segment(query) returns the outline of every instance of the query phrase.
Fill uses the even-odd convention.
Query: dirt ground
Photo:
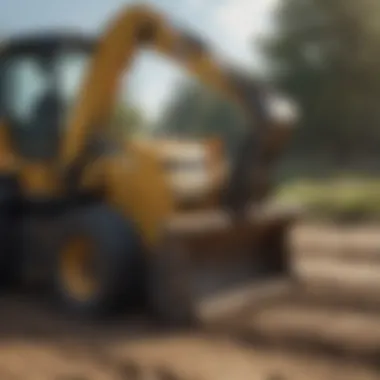
[[[249,344],[230,338],[204,332],[170,333],[159,332],[139,317],[122,317],[105,325],[84,323],[64,319],[51,311],[42,303],[24,296],[8,296],[0,299],[0,380],[33,379],[82,380],[123,379],[202,380],[336,380],[361,380],[380,379],[380,369],[361,363],[300,350],[296,352],[277,342],[291,334],[303,339],[325,340],[332,345],[340,345],[352,350],[361,350],[380,357],[380,315],[377,309],[371,312],[330,306],[327,310],[315,305],[306,307],[296,298],[291,298],[246,315],[243,322],[264,333],[274,341],[271,348]],[[302,226],[295,230],[293,237],[295,241],[295,270],[312,285],[312,289],[323,289],[319,285],[332,284],[333,288],[353,285],[371,298],[368,302],[376,304],[378,294],[372,290],[378,283],[376,256],[380,251],[380,228],[359,229],[342,232],[336,229],[311,226]],[[347,265],[338,241],[351,247],[349,260],[354,259],[354,265]],[[353,252],[354,239],[357,243],[356,256]],[[323,251],[324,255],[318,256],[317,250]]]

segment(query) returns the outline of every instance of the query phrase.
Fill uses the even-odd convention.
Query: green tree
[[[293,155],[295,159],[306,159],[315,160],[328,159],[330,165],[348,169],[358,162],[369,162],[379,158],[380,130],[380,4],[379,0],[283,0],[276,16],[277,22],[277,33],[264,44],[264,50],[273,80],[279,86],[295,98],[301,106],[303,113],[303,122],[294,142]]]
[[[144,128],[146,124],[142,112],[138,108],[128,104],[120,103],[115,108],[113,113],[112,122],[112,127],[115,132],[120,134],[125,137],[141,132]]]

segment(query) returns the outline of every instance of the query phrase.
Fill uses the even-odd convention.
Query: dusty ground
[[[315,380],[353,379],[357,380],[380,379],[380,373],[374,367],[337,358],[330,358],[305,351],[291,351],[279,343],[291,335],[300,340],[323,340],[327,345],[345,347],[349,351],[358,351],[380,357],[380,309],[368,307],[366,311],[348,305],[334,307],[334,302],[330,302],[328,308],[307,302],[313,292],[328,294],[334,300],[330,289],[359,288],[357,299],[367,298],[368,304],[375,305],[380,298],[374,290],[379,284],[376,265],[380,265],[380,232],[380,228],[372,228],[342,232],[328,228],[302,226],[295,231],[295,269],[307,283],[301,296],[290,298],[245,315],[242,324],[266,334],[273,342],[273,348],[256,348],[231,339],[208,335],[204,332],[182,333],[158,333],[140,319],[131,317],[127,320],[114,321],[106,326],[85,324],[61,319],[41,304],[23,297],[8,297],[0,300],[0,379],[37,379],[83,380],[120,379],[147,379],[264,380],[298,379]],[[350,247],[349,254],[345,259],[343,245]],[[341,266],[341,262],[354,260],[354,264]],[[323,251],[323,257],[318,258],[317,251]],[[343,299],[340,295],[335,301]]]
[[[314,358],[310,355],[290,354],[280,350],[257,350],[222,338],[208,337],[202,334],[162,335],[147,332],[145,327],[138,322],[134,328],[132,321],[128,325],[120,322],[109,327],[99,326],[82,326],[77,323],[60,320],[39,306],[22,300],[15,301],[6,300],[1,306],[7,308],[1,316],[0,367],[0,376],[1,380],[14,379],[63,379],[67,380],[136,379],[219,379],[250,379],[254,380],[297,379],[346,379],[380,379],[380,374],[353,363],[343,365],[329,360]],[[156,377],[149,377],[153,372]]]

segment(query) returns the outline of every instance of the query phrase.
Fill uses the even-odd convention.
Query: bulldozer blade
[[[155,311],[164,319],[170,323],[181,320],[202,323],[216,322],[243,311],[247,307],[251,307],[258,303],[268,302],[288,293],[292,285],[292,276],[287,249],[288,231],[294,220],[294,213],[260,213],[256,211],[249,213],[245,219],[233,220],[227,213],[220,211],[211,211],[188,214],[173,219],[167,229],[166,240],[157,254],[152,290]]]

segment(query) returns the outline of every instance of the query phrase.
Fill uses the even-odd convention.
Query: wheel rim
[[[95,265],[94,244],[88,237],[82,236],[76,236],[68,241],[62,249],[60,257],[60,272],[61,281],[65,290],[70,296],[70,297],[80,301],[86,301],[94,297],[98,290],[99,286]]]

